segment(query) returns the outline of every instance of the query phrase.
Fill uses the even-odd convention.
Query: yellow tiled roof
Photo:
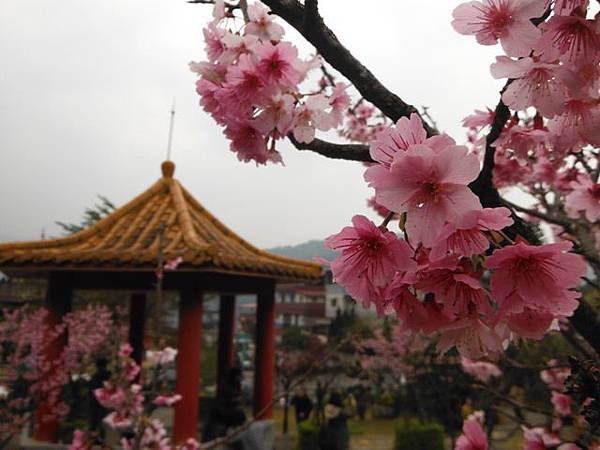
[[[287,279],[318,279],[321,274],[321,266],[311,262],[274,255],[256,248],[238,236],[212,215],[173,177],[174,165],[166,161],[163,165],[163,176],[147,190],[94,225],[67,237],[47,240],[0,244],[0,271],[4,268],[59,268],[64,267],[90,269],[151,269],[156,266],[160,243],[165,260],[182,257],[180,269],[230,272],[238,274],[258,275]]]

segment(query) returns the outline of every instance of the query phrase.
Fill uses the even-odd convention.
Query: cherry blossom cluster
[[[74,311],[65,315],[61,324],[49,325],[49,313],[45,308],[32,309],[25,307],[13,310],[4,310],[0,324],[0,353],[3,359],[2,395],[0,395],[0,439],[3,440],[19,430],[24,425],[27,414],[35,409],[43,399],[45,408],[39,420],[50,420],[62,417],[68,412],[68,407],[61,399],[62,391],[72,375],[84,372],[87,364],[106,344],[110,336],[118,335],[112,315],[107,307],[90,305],[83,309]],[[57,357],[50,357],[49,351],[55,340],[64,338],[65,334],[69,335],[67,344]]]
[[[372,338],[361,340],[357,346],[359,358],[359,362],[363,370],[379,374],[389,372],[398,379],[407,378],[414,373],[415,355],[421,355],[431,344],[431,340],[421,335],[407,332],[398,326],[393,326],[388,337],[381,329],[377,329]]]
[[[230,142],[230,149],[244,162],[254,161],[256,165],[283,161],[276,147],[276,141],[292,134],[298,142],[308,143],[314,139],[316,130],[326,131],[339,126],[351,101],[344,84],[327,85],[322,83],[313,91],[302,92],[300,86],[312,70],[318,68],[320,63],[318,57],[305,60],[300,58],[296,47],[284,39],[284,29],[275,22],[268,9],[259,2],[247,6],[247,19],[241,27],[232,12],[226,9],[222,0],[217,0],[213,13],[213,19],[204,30],[207,61],[190,64],[191,70],[200,76],[195,86],[200,98],[200,104],[224,129],[224,134]]]
[[[349,108],[345,113],[346,118],[343,124],[343,128],[339,130],[339,135],[351,141],[364,143],[368,143],[377,138],[380,132],[384,131],[389,125],[388,120],[373,106],[362,100],[352,108]]]
[[[401,217],[400,223],[404,238],[382,226],[377,226],[364,216],[354,216],[351,226],[324,241],[328,247],[341,253],[330,263],[334,278],[356,299],[368,307],[374,306],[380,314],[395,313],[407,331],[426,334],[441,333],[438,348],[443,351],[455,346],[464,357],[475,358],[498,355],[509,341],[516,337],[540,338],[551,326],[555,319],[571,315],[578,304],[579,293],[573,290],[586,270],[585,261],[579,256],[569,252],[571,244],[566,242],[536,246],[510,240],[501,230],[514,223],[507,208],[483,208],[468,186],[480,171],[478,157],[446,135],[428,137],[419,116],[413,114],[410,119],[402,118],[392,127],[381,133],[370,146],[371,156],[377,163],[366,169],[365,178],[375,190],[377,202]]]
[[[573,399],[568,395],[563,393],[566,382],[571,373],[571,369],[566,366],[562,366],[555,360],[550,360],[547,368],[540,372],[541,379],[546,383],[551,394],[550,401],[554,408],[553,416],[549,418],[547,426],[522,426],[523,434],[523,448],[527,450],[580,450],[583,448],[574,442],[574,433],[562,433],[565,429],[565,425],[574,422],[580,429],[584,429],[585,421],[584,417],[575,413],[573,406]],[[485,450],[489,448],[487,437],[482,427],[485,417],[482,411],[467,417],[463,424],[463,433],[456,443],[455,450]],[[596,439],[588,440],[585,448],[596,449],[600,448],[600,441]],[[482,383],[488,383],[490,379],[486,380],[474,374]],[[465,365],[463,360],[463,367],[466,371],[471,372]],[[567,434],[569,439],[565,439],[562,434]]]
[[[177,351],[171,347],[147,352],[146,368],[151,369],[149,379],[145,379],[142,367],[131,358],[133,348],[127,342],[119,346],[111,377],[102,388],[97,389],[94,394],[101,405],[110,411],[104,419],[105,423],[114,429],[126,433],[122,438],[120,444],[126,450],[140,449],[179,450],[198,450],[199,443],[191,439],[181,445],[174,447],[163,423],[151,414],[156,407],[171,407],[181,399],[180,395],[171,393],[168,388],[159,382],[162,372],[174,362]],[[80,430],[76,430],[69,450],[90,450],[94,444],[94,437]]]
[[[46,344],[44,329],[47,315],[47,311],[42,309],[31,311],[25,308],[3,311],[3,319],[0,323],[0,354],[2,358],[2,380],[0,384],[0,440],[5,441],[22,428],[27,420],[27,414],[34,408],[39,388],[39,381],[42,373],[43,355]],[[18,383],[28,383],[25,392],[21,389],[17,389]],[[60,330],[56,330],[55,334],[59,334]]]
[[[598,155],[600,139],[600,14],[590,18],[589,0],[560,0],[552,2],[541,0],[514,0],[498,1],[486,0],[464,3],[454,10],[453,26],[459,33],[473,35],[481,45],[492,45],[500,41],[505,54],[497,57],[491,68],[492,77],[509,79],[502,95],[502,100],[514,113],[504,127],[500,136],[493,144],[495,148],[494,184],[500,188],[521,188],[535,201],[527,213],[530,219],[541,220],[552,225],[557,238],[574,241],[588,260],[594,260],[600,249],[600,193]],[[494,123],[494,111],[479,111],[464,120],[464,124],[469,130],[469,140],[480,152],[484,143],[481,135]]]

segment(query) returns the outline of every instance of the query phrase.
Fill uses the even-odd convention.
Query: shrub
[[[314,422],[310,420],[307,420],[300,423],[298,427],[298,450],[319,450],[319,433],[320,429],[318,425]]]
[[[444,432],[442,426],[436,423],[423,423],[413,420],[406,420],[399,422],[396,428],[396,433],[395,450],[444,450]]]

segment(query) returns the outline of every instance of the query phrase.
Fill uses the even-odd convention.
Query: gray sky
[[[173,160],[177,163],[176,177],[216,216],[250,242],[262,247],[292,244],[324,237],[341,229],[356,212],[373,216],[364,203],[370,193],[362,179],[363,167],[358,163],[331,160],[306,152],[297,152],[286,143],[280,146],[286,166],[258,167],[238,162],[218,127],[197,105],[193,74],[186,69],[189,61],[203,59],[202,29],[210,15],[210,6],[190,5],[181,0],[1,0],[0,13],[0,240],[37,239],[43,227],[48,235],[60,235],[54,221],[79,221],[85,207],[94,203],[97,194],[105,195],[119,206],[141,192],[159,177],[159,165],[165,156],[169,111],[173,96],[177,99]],[[473,109],[496,104],[501,82],[490,78],[489,65],[500,48],[478,46],[473,38],[457,35],[450,26],[452,9],[461,2],[452,0],[320,0],[322,14],[344,44],[388,86],[409,103],[428,106],[439,126],[461,142],[465,136],[459,121]],[[312,49],[293,31],[286,35],[307,55]]]

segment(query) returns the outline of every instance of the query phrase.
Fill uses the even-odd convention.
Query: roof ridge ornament
[[[163,178],[173,178],[174,173],[176,165],[172,162],[173,161],[167,160],[161,163],[161,170]]]

